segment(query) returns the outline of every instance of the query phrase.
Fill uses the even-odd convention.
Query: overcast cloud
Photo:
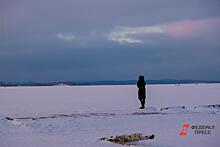
[[[148,79],[157,79],[168,78],[185,79],[220,80],[220,9],[220,0],[187,0],[183,1],[171,0],[119,0],[104,1],[102,0],[41,0],[0,0],[0,81],[56,81],[65,80],[86,81],[109,80],[117,80],[136,79],[140,73],[145,74]]]

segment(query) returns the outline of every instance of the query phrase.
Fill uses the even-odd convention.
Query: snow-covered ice
[[[136,86],[132,85],[126,86],[61,86],[39,87],[0,87],[0,147],[46,147],[51,146],[56,147],[99,146],[104,146],[108,147],[121,146],[113,143],[97,140],[100,138],[106,136],[126,134],[139,132],[150,135],[155,133],[155,139],[137,142],[134,146],[169,147],[214,146],[218,147],[220,143],[219,139],[220,135],[220,117],[219,113],[220,95],[220,84],[184,84],[182,85],[147,85],[147,108],[143,110],[138,110],[139,104]],[[188,128],[186,136],[178,136],[184,123],[190,124],[190,126],[197,125],[206,125],[215,126],[215,129],[211,130],[211,134],[195,134],[193,128]]]

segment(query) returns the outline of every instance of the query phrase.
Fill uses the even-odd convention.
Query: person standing
[[[141,103],[141,107],[138,109],[144,109],[145,107],[146,92],[145,88],[146,82],[145,84],[144,76],[142,75],[138,77],[140,78],[139,79],[137,83],[138,91],[138,99],[139,99]]]

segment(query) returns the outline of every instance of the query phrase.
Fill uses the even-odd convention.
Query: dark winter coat
[[[141,99],[145,99],[146,97],[145,86],[146,84],[144,80],[140,80],[140,78],[137,83],[138,91],[138,98]]]

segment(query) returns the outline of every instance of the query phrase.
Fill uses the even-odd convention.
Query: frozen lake
[[[133,84],[128,86],[61,86],[39,87],[0,87],[0,116],[14,116],[55,114],[60,113],[87,112],[92,112],[101,111],[106,112],[111,111],[137,109],[139,106],[139,101],[137,98],[137,88]],[[182,106],[191,107],[197,105],[220,104],[220,84],[196,84],[174,85],[147,85],[147,106],[159,108],[163,107],[178,106]]]
[[[147,134],[155,134],[155,139],[137,142],[134,146],[167,147],[210,146],[219,147],[220,128],[219,124],[220,120],[219,108],[220,100],[220,84],[187,84],[183,85],[147,85],[147,109],[139,110],[139,102],[137,98],[137,89],[135,85],[123,86],[62,86],[40,87],[0,87],[0,147],[46,147],[51,146],[55,147],[84,146],[88,147],[95,146],[122,146],[112,143],[99,141],[98,139],[105,136],[118,135],[129,133],[134,133],[139,132]],[[215,126],[215,129],[209,134],[195,134],[193,129],[189,128],[187,136],[182,137],[178,135],[181,130],[184,123],[190,124],[190,126],[197,125],[206,125]],[[11,120],[5,119],[9,116]],[[164,109],[160,108],[171,107]]]

